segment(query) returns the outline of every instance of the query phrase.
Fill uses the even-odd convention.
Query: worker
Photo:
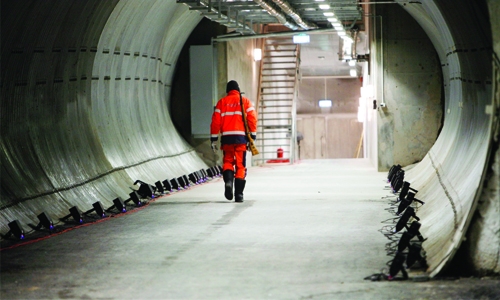
[[[251,138],[255,140],[257,129],[257,119],[255,110],[251,101],[247,98],[241,96],[239,85],[236,81],[232,80],[227,83],[226,90],[227,95],[218,101],[212,116],[211,131],[211,143],[214,153],[217,149],[217,144],[219,133],[221,134],[221,149],[223,152],[223,178],[225,185],[225,190],[224,194],[227,200],[233,200],[233,179],[234,181],[234,194],[235,202],[243,202],[243,193],[246,183],[245,179],[247,174],[246,163],[246,153],[249,141],[247,137],[240,103],[242,101]]]

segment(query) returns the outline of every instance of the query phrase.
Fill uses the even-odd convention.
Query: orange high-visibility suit
[[[235,183],[235,193],[237,202],[243,202],[243,190],[245,185],[246,169],[246,153],[248,141],[245,131],[245,126],[242,115],[242,111],[240,103],[240,94],[239,87],[236,81],[229,81],[226,89],[227,95],[218,101],[212,116],[211,131],[211,139],[212,143],[217,141],[219,133],[221,134],[221,150],[223,150],[223,174],[226,185],[225,195],[228,200],[232,200],[233,178]],[[242,97],[243,106],[246,114],[247,122],[252,139],[256,139],[257,125],[257,119],[254,107],[250,100],[246,97]]]
[[[211,141],[217,141],[219,132],[221,135],[221,148],[224,152],[223,166],[223,170],[233,170],[236,165],[235,178],[240,178],[244,179],[246,176],[246,170],[245,153],[247,149],[248,140],[245,133],[245,126],[242,117],[242,113],[240,103],[240,93],[236,90],[230,90],[227,95],[219,100],[216,106],[212,117],[211,130]],[[252,138],[255,139],[257,130],[257,119],[254,107],[250,100],[243,96],[242,99],[247,118],[247,122]]]

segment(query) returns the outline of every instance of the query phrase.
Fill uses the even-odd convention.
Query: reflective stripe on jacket
[[[222,135],[221,144],[246,144],[248,141],[245,134],[245,128],[242,117],[242,112],[240,106],[240,93],[236,90],[230,90],[227,95],[218,101],[212,116],[211,131],[211,141],[217,141],[219,132]],[[248,126],[251,135],[255,136],[257,131],[257,119],[255,110],[250,100],[246,97],[242,97],[244,108],[246,113]]]

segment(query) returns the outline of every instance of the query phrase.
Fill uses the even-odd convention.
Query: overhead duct
[[[263,0],[255,0],[253,1],[257,3],[271,15],[278,19],[279,22],[283,25],[293,30],[297,30],[300,29],[297,25],[292,23],[287,20],[286,15],[285,15],[277,10],[271,5],[265,1]]]
[[[288,15],[301,27],[306,30],[319,28],[315,25],[307,22],[302,19],[300,15],[296,12],[294,8],[290,6],[290,5],[287,1],[279,0],[271,0],[277,5]]]

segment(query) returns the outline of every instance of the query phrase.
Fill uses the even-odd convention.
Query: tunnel
[[[214,166],[206,142],[190,137],[189,93],[190,85],[183,76],[189,68],[184,59],[191,34],[200,22],[208,22],[201,13],[187,5],[187,1],[159,0],[23,1],[2,1],[1,120],[2,162],[1,181],[0,232],[9,232],[9,223],[15,220],[22,224],[37,223],[37,215],[43,211],[57,219],[66,216],[70,207],[91,207],[96,200],[109,207],[118,196],[126,200],[136,179],[151,183],[168,178],[175,178]],[[395,85],[403,87],[414,85],[410,78],[390,77],[377,55],[371,55],[372,79],[377,91],[375,97],[386,106],[369,109],[372,119],[364,144],[366,156],[375,171],[387,173],[392,165],[401,164],[406,171],[406,179],[418,192],[418,199],[426,203],[418,211],[425,243],[429,276],[434,277],[459,258],[470,261],[484,274],[500,273],[499,168],[500,152],[498,148],[499,112],[499,25],[497,16],[500,10],[498,1],[446,1],[442,0],[398,1],[384,6],[361,2],[357,5],[375,8],[383,17],[370,19],[377,35],[396,23],[391,23],[392,13],[402,11],[421,27],[436,53],[435,60],[442,77],[438,87],[442,101],[442,124],[422,158],[402,162],[393,148],[408,141],[386,133],[386,125],[397,126],[394,120],[418,119],[413,110],[396,110],[398,95],[392,95]],[[216,83],[223,88],[228,79],[237,78],[250,98],[257,99],[255,64],[245,62],[251,55],[252,40],[238,40],[234,34],[215,43],[227,71]],[[207,43],[222,33],[224,26],[205,26]],[[412,124],[391,130],[403,130],[402,137],[411,137]],[[392,144],[392,151],[380,144],[385,142]],[[384,58],[387,69],[391,58]],[[379,45],[374,41],[372,54]],[[397,32],[406,32],[402,25]]]

